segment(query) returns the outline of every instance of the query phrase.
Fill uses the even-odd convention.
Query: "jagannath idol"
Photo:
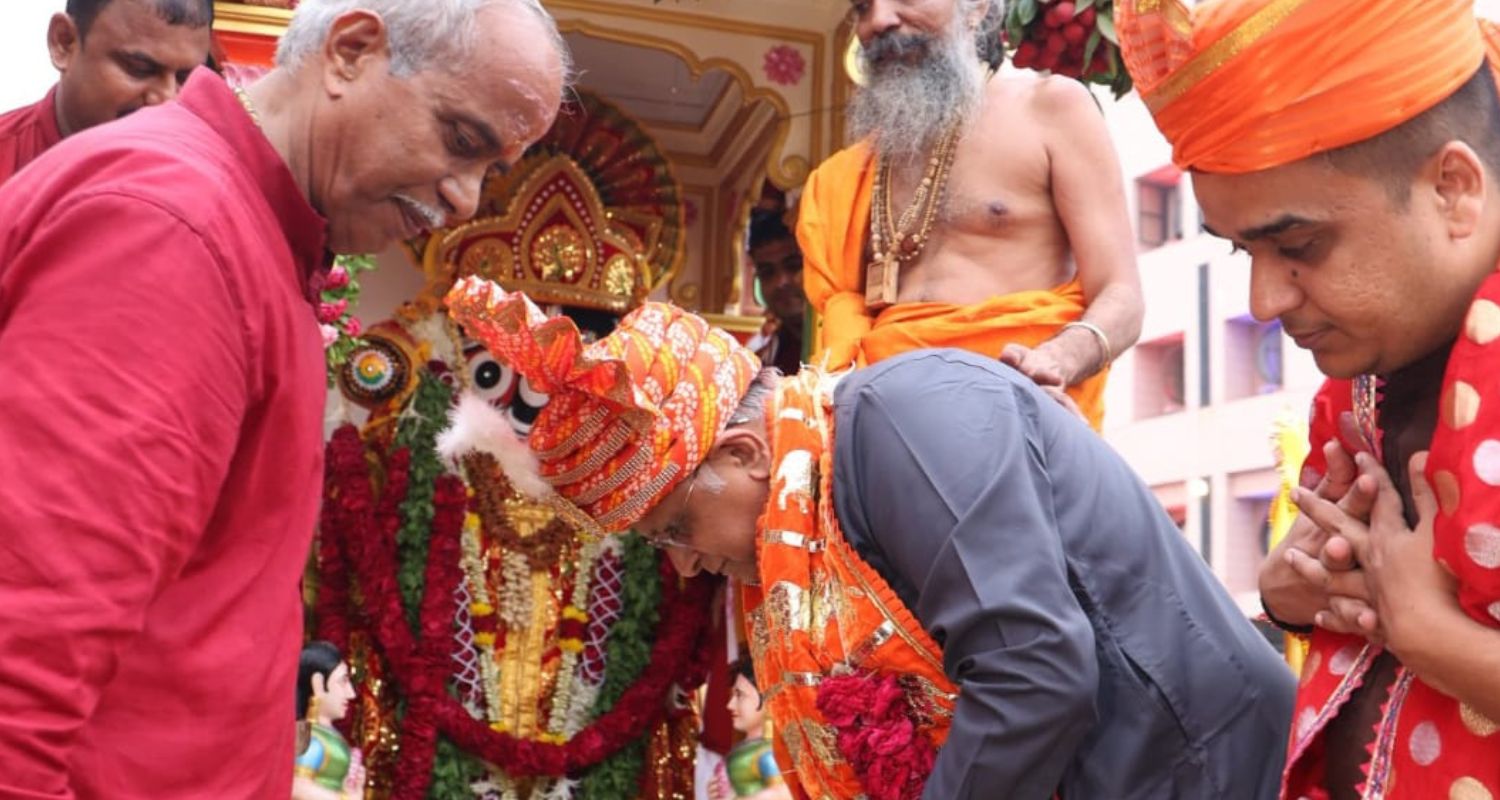
[[[473,221],[408,243],[408,252],[424,271],[427,287],[392,319],[372,326],[339,375],[340,392],[370,413],[364,426],[340,428],[329,442],[327,489],[317,555],[316,630],[350,654],[357,697],[350,738],[365,751],[370,798],[674,797],[690,793],[698,720],[683,697],[703,679],[711,583],[681,580],[653,549],[635,537],[588,538],[554,510],[515,493],[492,455],[477,452],[452,463],[438,453],[437,437],[462,397],[464,419],[480,430],[501,426],[524,438],[547,398],[461,331],[447,316],[440,300],[457,278],[487,276],[572,318],[589,336],[604,336],[681,262],[684,232],[677,183],[656,147],[636,125],[603,101],[582,92],[581,109],[569,114],[511,171],[488,181],[480,213]]]

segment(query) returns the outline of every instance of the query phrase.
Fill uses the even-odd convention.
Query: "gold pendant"
[[[896,303],[897,297],[900,262],[893,252],[872,260],[868,266],[866,280],[866,306],[868,311],[877,313]]]

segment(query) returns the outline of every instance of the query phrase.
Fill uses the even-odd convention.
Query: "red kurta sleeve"
[[[234,287],[200,236],[168,211],[146,201],[107,192],[81,197],[27,231],[10,230],[0,254],[0,526],[0,763],[0,798],[68,797],[70,751],[123,653],[143,628],[148,602],[181,569],[209,520],[235,448],[249,393],[244,323]]]
[[[1339,418],[1342,413],[1352,411],[1352,381],[1344,379],[1327,379],[1312,400],[1309,416],[1309,450],[1303,466],[1300,482],[1304,488],[1315,488],[1328,468],[1323,450],[1328,441],[1339,440],[1349,452],[1354,443],[1343,442],[1339,426]]]

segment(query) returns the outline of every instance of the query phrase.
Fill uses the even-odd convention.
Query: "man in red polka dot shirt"
[[[1500,103],[1493,72],[1500,34],[1475,22],[1471,0],[1210,0],[1189,10],[1177,0],[1118,0],[1114,5],[1127,64],[1158,125],[1173,143],[1176,164],[1191,171],[1206,227],[1250,253],[1250,306],[1257,319],[1278,319],[1297,345],[1309,350],[1329,380],[1314,405],[1312,457],[1296,499],[1304,514],[1261,570],[1262,599],[1273,621],[1311,635],[1289,746],[1282,796],[1296,800],[1417,799],[1492,800],[1500,793],[1500,613],[1500,272]]]

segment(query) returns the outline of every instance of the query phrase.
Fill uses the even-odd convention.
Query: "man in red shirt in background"
[[[60,73],[59,81],[40,102],[0,115],[0,184],[66,136],[174,98],[194,68],[204,63],[209,53],[213,0],[68,0],[65,13],[56,13],[49,22],[47,39],[51,60]]]
[[[569,77],[567,51],[554,22],[536,0],[302,0],[280,45],[277,69],[240,94],[207,69],[195,70],[175,101],[66,139],[0,189],[0,798],[261,800],[289,797],[293,768],[292,698],[302,634],[299,586],[321,495],[324,356],[314,305],[328,252],[377,252],[395,241],[472,216],[486,172],[515,160],[552,125]]]

